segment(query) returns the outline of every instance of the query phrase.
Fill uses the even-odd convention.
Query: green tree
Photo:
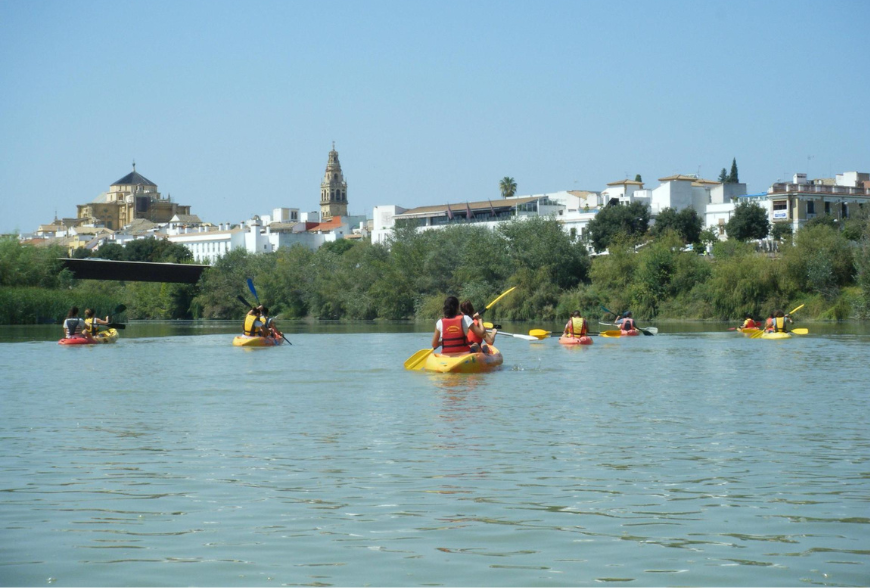
[[[823,225],[802,227],[794,236],[794,247],[785,249],[782,260],[788,287],[797,292],[816,292],[830,300],[838,294],[839,288],[851,284],[855,268],[852,247],[847,239],[836,229]]]
[[[642,179],[641,174],[636,174],[634,181],[638,182],[642,182]]]
[[[722,168],[718,180],[721,183],[728,183],[728,176],[727,172],[725,168]]]
[[[830,214],[822,214],[816,216],[805,223],[804,228],[811,228],[817,226],[826,226],[833,229],[837,229],[838,225],[837,218]]]
[[[739,183],[738,169],[736,162],[736,158],[733,158],[731,169],[727,179],[728,183]]]
[[[499,186],[502,198],[507,198],[515,195],[517,188],[517,184],[514,178],[505,176],[500,182]]]
[[[634,202],[628,205],[608,205],[599,212],[588,225],[589,238],[594,249],[599,252],[607,249],[612,241],[620,234],[629,239],[637,239],[647,232],[650,218],[649,209],[644,203]]]
[[[111,242],[101,245],[100,247],[95,253],[95,257],[103,259],[119,261],[124,259],[125,255],[124,247],[115,242]]]
[[[125,245],[125,261],[185,263],[193,261],[193,255],[185,246],[168,241],[164,239],[157,239],[153,237],[143,239],[137,239],[130,242]]]
[[[771,237],[776,241],[789,240],[793,234],[793,229],[790,223],[786,223],[774,223],[770,233]]]
[[[741,241],[746,241],[752,239],[763,239],[767,237],[770,229],[770,224],[766,210],[755,203],[750,203],[744,202],[737,205],[733,215],[726,225],[726,231],[729,237]]]
[[[859,247],[855,249],[854,264],[856,275],[856,281],[861,293],[861,301],[859,310],[862,317],[866,317],[870,316],[870,220],[866,220],[864,229]]]
[[[699,243],[703,222],[699,214],[692,208],[686,208],[678,212],[672,208],[668,207],[661,211],[655,220],[655,224],[652,226],[651,233],[655,236],[659,236],[670,230],[675,231],[682,239],[684,243]]]

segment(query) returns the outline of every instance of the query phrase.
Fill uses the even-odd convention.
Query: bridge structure
[[[196,284],[202,275],[210,266],[206,265],[148,262],[117,261],[96,259],[61,258],[63,267],[71,271],[76,279],[182,283]]]

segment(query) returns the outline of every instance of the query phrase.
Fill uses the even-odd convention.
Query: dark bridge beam
[[[210,266],[204,265],[142,262],[116,261],[93,259],[84,259],[62,258],[64,268],[71,270],[76,279],[108,280],[129,281],[154,282],[187,283],[194,284],[198,282],[202,274]]]

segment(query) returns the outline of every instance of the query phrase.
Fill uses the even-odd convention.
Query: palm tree
[[[513,178],[505,176],[500,182],[499,185],[502,198],[507,198],[515,195],[517,187],[517,184]]]

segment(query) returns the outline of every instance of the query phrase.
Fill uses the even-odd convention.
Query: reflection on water
[[[639,585],[866,585],[870,576],[870,491],[866,335],[851,333],[776,341],[751,340],[726,332],[596,340],[592,347],[564,348],[553,339],[539,342],[500,338],[505,365],[494,373],[467,376],[404,371],[401,362],[429,341],[430,330],[332,334],[320,329],[289,331],[293,345],[248,352],[230,345],[235,325],[223,332],[188,337],[192,324],[165,336],[130,336],[113,345],[67,349],[50,340],[0,344],[4,385],[0,391],[0,524],[4,547],[0,556],[0,583],[7,585],[550,585],[634,584]]]

